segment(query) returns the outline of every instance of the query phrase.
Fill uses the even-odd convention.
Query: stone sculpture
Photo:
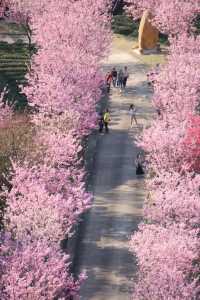
[[[150,19],[150,13],[146,10],[143,14],[140,24],[139,29],[139,35],[138,39],[139,45],[139,49],[140,53],[150,53],[157,52],[159,49],[158,40],[159,42],[159,31],[151,24]]]

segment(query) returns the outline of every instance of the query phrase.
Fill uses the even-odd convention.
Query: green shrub
[[[196,29],[196,34],[199,35],[200,33],[200,15],[198,15],[194,22],[194,26]]]
[[[138,34],[138,29],[139,25],[138,22],[134,22],[131,18],[123,14],[124,15],[117,15],[113,16],[112,23],[112,28],[114,33],[119,34],[130,35],[136,37]]]

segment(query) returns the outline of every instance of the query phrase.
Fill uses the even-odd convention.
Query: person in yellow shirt
[[[106,111],[104,114],[104,120],[105,132],[108,133],[109,131],[108,125],[111,120],[109,111],[107,108]]]

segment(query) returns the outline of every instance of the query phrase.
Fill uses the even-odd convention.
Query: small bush
[[[136,37],[138,34],[138,30],[139,26],[138,22],[134,22],[131,18],[125,15],[116,15],[114,16],[113,17],[112,24],[112,28],[114,33],[119,34],[130,35]]]
[[[200,15],[198,15],[194,22],[194,26],[196,30],[196,34],[199,35],[200,33]]]

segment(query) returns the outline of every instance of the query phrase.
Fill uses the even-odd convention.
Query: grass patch
[[[164,64],[166,61],[166,55],[164,54],[151,54],[149,55],[138,55],[138,57],[142,62],[143,63],[151,67],[157,66],[155,65],[157,64]]]
[[[138,43],[136,38],[130,36],[126,36],[117,34],[114,34],[113,37],[113,43],[115,48],[121,50],[121,51],[125,51],[130,54],[137,57],[141,62],[141,63],[146,65],[150,67],[154,67],[157,64],[162,64],[166,62],[167,47],[165,46],[161,46],[162,52],[158,54],[141,55],[134,51],[135,48],[137,48]]]

